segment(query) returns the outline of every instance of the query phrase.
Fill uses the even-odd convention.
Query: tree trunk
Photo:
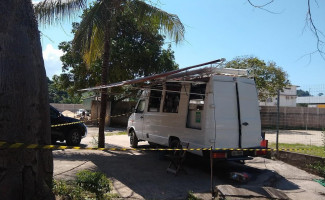
[[[101,89],[101,100],[100,115],[99,128],[98,143],[98,147],[100,148],[104,148],[105,146],[105,137],[104,133],[105,125],[106,109],[107,103],[107,88],[103,89]],[[109,22],[107,22],[107,26],[105,32],[105,40],[103,58],[102,68],[101,81],[101,85],[107,85],[108,81],[107,82],[108,76],[109,63],[110,51],[110,31]]]
[[[38,29],[31,2],[30,0],[1,0],[0,3],[0,141],[11,143],[22,142],[20,143],[50,144],[50,128],[49,109],[47,83]],[[53,160],[51,150],[9,149],[0,147],[0,200],[41,199],[54,199],[51,189],[53,170]]]

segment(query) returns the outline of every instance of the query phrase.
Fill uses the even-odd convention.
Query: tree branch
[[[306,17],[305,27],[306,26],[310,27],[309,28],[316,38],[317,42],[316,49],[317,47],[317,51],[321,57],[325,60],[325,53],[323,50],[324,45],[324,41],[320,38],[325,36],[319,29],[318,30],[313,20],[312,16],[310,0],[307,0],[308,6]],[[315,51],[311,53],[309,54],[311,55],[315,53]],[[319,4],[317,3],[319,2],[315,1],[317,5]]]
[[[258,5],[254,3],[253,4],[251,0],[246,0],[248,1],[250,5],[254,7],[265,11],[273,14],[280,14],[276,12],[274,12],[265,8],[267,6],[274,2],[274,0],[268,0],[270,1],[266,3],[261,5]]]

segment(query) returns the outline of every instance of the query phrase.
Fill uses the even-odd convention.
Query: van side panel
[[[179,138],[182,142],[186,142],[190,143],[189,148],[201,148],[206,147],[204,133],[203,129],[201,130],[186,128],[186,123],[188,106],[189,96],[189,85],[184,84],[181,91],[178,113],[168,113],[160,111],[161,112],[146,112],[144,115],[144,132],[145,140],[156,143],[161,145],[168,146],[169,138],[171,136]],[[206,117],[202,113],[202,122],[204,122]],[[202,154],[198,151],[194,153]],[[162,97],[162,104],[164,103]]]
[[[257,92],[254,81],[249,79],[243,78],[238,78],[238,90],[239,98],[240,110],[242,129],[242,148],[260,147],[261,139],[261,127],[260,114],[258,102]]]
[[[232,77],[218,76],[213,76],[213,87],[214,103],[215,119],[214,117],[215,125],[215,131],[216,137],[215,144],[215,148],[239,148],[239,133],[237,104],[236,87],[236,83]]]

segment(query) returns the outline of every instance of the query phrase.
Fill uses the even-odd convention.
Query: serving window
[[[180,98],[181,86],[182,88],[181,84],[177,83],[166,83],[166,90],[165,97],[164,101],[163,112],[170,113],[178,113],[179,104]]]
[[[197,129],[201,129],[201,124],[204,106],[206,84],[191,84],[191,87],[188,108],[188,113],[186,127],[189,128]]]
[[[161,99],[163,87],[158,85],[151,88],[150,92],[148,108],[148,112],[159,112],[160,110]]]

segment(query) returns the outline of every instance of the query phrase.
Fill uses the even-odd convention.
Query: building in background
[[[297,104],[299,104],[301,106],[310,107],[325,108],[325,96],[306,96],[304,97],[298,97],[297,100]]]
[[[281,90],[280,95],[280,107],[296,107],[297,93],[297,89],[299,86],[294,85],[290,85],[285,88],[284,87],[283,93]],[[277,106],[277,97],[275,96],[276,97],[271,97],[266,100],[266,102],[260,102],[259,105],[262,106]]]

